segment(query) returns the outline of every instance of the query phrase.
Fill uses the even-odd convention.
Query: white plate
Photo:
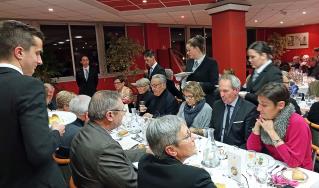
[[[268,160],[268,165],[267,165],[269,168],[275,165],[276,162],[273,157],[270,156],[266,154],[262,153],[256,153],[256,156],[259,157],[263,158]]]
[[[306,182],[308,178],[308,175],[299,169],[298,170],[302,172],[304,176],[304,180],[296,180],[292,179],[292,173],[293,169],[287,169],[283,171],[282,170],[282,174],[286,179],[294,181],[297,181],[301,183],[304,182]]]
[[[175,74],[176,77],[185,77],[193,73],[194,72],[183,72]]]
[[[48,114],[49,118],[52,117],[53,114],[59,115],[58,116],[61,120],[63,125],[66,125],[71,123],[75,121],[77,117],[76,116],[75,114],[71,112],[61,111],[49,111]],[[50,127],[51,127],[50,123],[49,126]]]

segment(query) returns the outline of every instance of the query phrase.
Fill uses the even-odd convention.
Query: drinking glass
[[[146,101],[140,101],[139,104],[139,111],[141,112],[145,112],[147,108],[146,109],[145,102]]]

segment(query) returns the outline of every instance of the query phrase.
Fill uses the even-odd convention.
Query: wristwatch
[[[277,140],[272,140],[273,144],[273,145],[277,145],[280,141],[281,143],[281,139],[275,139]]]

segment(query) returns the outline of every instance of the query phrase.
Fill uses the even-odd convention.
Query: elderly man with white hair
[[[60,149],[56,151],[56,155],[61,158],[69,158],[69,151],[73,138],[89,119],[88,116],[88,107],[91,99],[92,98],[86,95],[78,95],[71,100],[69,104],[69,108],[70,112],[73,112],[77,117],[77,119],[73,122],[66,126],[64,135],[61,139],[61,144]]]

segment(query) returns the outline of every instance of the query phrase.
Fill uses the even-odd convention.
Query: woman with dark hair
[[[188,40],[186,47],[187,51],[187,54],[190,59],[186,62],[186,72],[194,72],[187,77],[186,81],[194,81],[199,82],[205,94],[206,102],[212,107],[214,100],[214,95],[215,87],[218,83],[218,79],[219,75],[218,70],[218,66],[216,60],[213,59],[206,56],[205,51],[206,51],[205,46],[205,41],[204,37],[198,35]]]
[[[284,162],[291,167],[300,167],[312,170],[312,151],[311,146],[312,138],[310,130],[303,117],[296,113],[293,105],[289,103],[289,90],[281,83],[269,83],[262,88],[257,94],[259,104],[257,109],[260,113],[260,117],[257,120],[247,141],[247,150],[254,150],[260,152],[264,149],[266,149],[270,155],[276,159]]]
[[[205,129],[209,128],[212,114],[212,108],[206,103],[205,99],[205,95],[201,87],[197,82],[191,81],[183,88],[183,91],[184,97],[186,101],[182,103],[179,109],[177,116],[184,118],[186,121],[187,125],[193,133],[201,135],[205,135]]]
[[[246,90],[248,92],[240,92],[240,96],[241,96],[253,103],[257,105],[258,104],[256,92],[260,89],[266,84],[270,82],[275,82],[282,83],[282,74],[279,68],[275,66],[272,62],[271,48],[267,45],[267,43],[263,41],[256,41],[249,46],[248,49],[247,53],[249,58],[249,61],[254,70],[251,77],[250,78],[247,83]]]
[[[125,104],[131,104],[133,101],[133,93],[131,89],[129,87],[125,86],[126,82],[126,78],[122,75],[115,77],[114,82],[114,86],[117,92],[121,95],[122,101]]]

